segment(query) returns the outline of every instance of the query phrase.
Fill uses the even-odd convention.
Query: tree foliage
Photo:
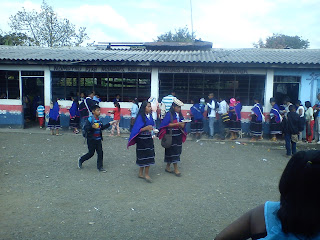
[[[23,33],[0,33],[0,45],[7,45],[18,46],[16,45],[28,46],[33,45],[33,39],[32,39]]]
[[[264,48],[283,49],[287,48],[298,49],[306,49],[308,48],[310,44],[308,40],[305,40],[298,36],[290,36],[282,34],[273,34],[273,35],[266,38],[265,42],[261,39],[256,43],[252,44],[257,48]]]
[[[192,42],[197,41],[196,37],[194,33],[190,33],[188,27],[186,26],[187,27],[175,29],[175,33],[170,31],[158,36],[157,37],[156,42]],[[201,40],[200,38],[199,40]]]
[[[69,46],[78,46],[82,43],[88,38],[85,27],[80,27],[77,32],[75,25],[71,23],[68,19],[64,18],[64,19],[59,18],[57,14],[53,10],[53,8],[43,1],[40,12],[33,10],[31,12],[27,12],[24,8],[16,14],[11,16],[10,19],[9,25],[14,32],[23,34],[32,39],[32,45],[52,47]]]

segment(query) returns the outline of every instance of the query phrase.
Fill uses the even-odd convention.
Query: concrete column
[[[158,97],[159,99],[159,79],[158,68],[154,68],[153,66],[151,74],[151,96],[154,97],[159,101]]]
[[[44,71],[44,102],[45,106],[49,106],[51,101],[51,83],[51,72],[49,68],[50,67],[46,67]]]
[[[268,69],[267,72],[265,84],[265,88],[264,103],[264,112],[270,112],[271,109],[270,98],[273,97],[273,93],[274,79],[274,70],[272,69]]]

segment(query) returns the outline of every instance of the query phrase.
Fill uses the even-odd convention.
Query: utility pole
[[[193,18],[192,14],[193,16],[192,11],[192,0],[190,0],[190,4],[191,16],[191,28],[192,34],[191,32],[192,38],[193,40],[194,38],[193,33],[194,35],[193,26]]]

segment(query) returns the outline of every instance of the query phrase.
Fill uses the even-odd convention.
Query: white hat
[[[176,98],[174,98],[173,101],[177,106],[182,106],[185,104],[183,102]]]

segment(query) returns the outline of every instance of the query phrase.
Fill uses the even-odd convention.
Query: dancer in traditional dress
[[[281,124],[282,120],[282,117],[280,113],[280,110],[276,102],[275,98],[270,98],[270,103],[272,106],[271,110],[270,111],[270,133],[272,136],[271,141],[277,141],[277,139],[276,135],[281,135],[282,133],[282,128]]]
[[[252,136],[252,137],[251,141],[262,140],[262,124],[264,117],[262,108],[259,102],[259,98],[255,96],[254,99],[255,104],[253,108],[252,109],[250,127],[250,132]]]
[[[239,96],[237,99],[233,98],[230,99],[229,115],[230,119],[229,124],[229,130],[231,134],[230,140],[234,140],[238,138],[237,133],[239,133],[241,130],[241,113],[242,107]]]
[[[203,116],[205,109],[205,101],[202,97],[199,104],[198,101],[196,99],[192,101],[194,102],[193,106],[190,109],[192,122],[191,123],[191,132],[193,136],[194,139],[200,139],[203,132],[203,120],[204,116]]]
[[[72,97],[71,99],[73,102],[71,108],[69,109],[70,117],[69,127],[72,128],[74,133],[77,134],[79,133],[79,130],[78,130],[80,123],[80,117],[79,106],[78,102],[76,98]]]
[[[55,135],[59,136],[59,129],[61,128],[60,123],[60,117],[59,113],[60,109],[58,102],[57,101],[52,105],[54,106],[50,109],[49,116],[48,128],[50,128],[52,136],[53,134],[54,136],[54,130],[56,130],[56,131]]]
[[[148,101],[144,101],[141,106],[138,114],[132,129],[129,139],[127,147],[136,144],[136,164],[140,167],[138,177],[144,179],[151,184],[152,180],[149,175],[149,171],[150,165],[155,164],[155,159],[154,144],[152,134],[155,124],[151,114],[151,105]],[[144,170],[144,175],[142,174]]]
[[[172,129],[172,143],[170,147],[165,149],[165,156],[163,161],[167,163],[165,171],[169,173],[173,173],[180,178],[181,175],[180,170],[179,172],[177,163],[180,162],[180,157],[182,150],[182,143],[185,142],[187,135],[185,128],[185,124],[183,116],[181,113],[181,107],[184,104],[179,100],[175,98],[170,109],[166,114],[160,126],[159,133],[159,139],[163,138],[165,134],[170,132],[170,129]],[[172,163],[174,167],[174,172],[169,168]]]

